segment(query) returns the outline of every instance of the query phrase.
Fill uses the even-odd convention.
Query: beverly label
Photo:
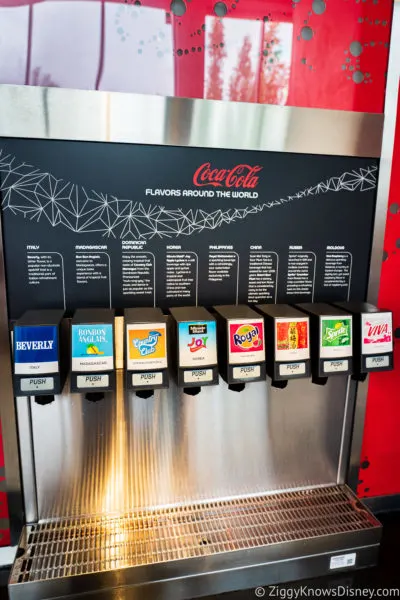
[[[298,319],[279,318],[275,320],[276,334],[275,357],[276,361],[281,362],[302,360],[306,360],[310,358],[309,339],[309,319],[307,317]]]
[[[167,351],[166,326],[164,323],[131,324],[127,325],[127,334],[126,338],[127,346],[127,370],[160,369],[167,368]]]
[[[321,358],[327,358],[346,357],[352,355],[352,317],[347,315],[343,318],[327,317],[321,317],[321,328],[320,351]]]
[[[261,362],[265,360],[264,329],[264,323],[262,319],[258,320],[246,319],[241,320],[230,320],[228,324],[229,326],[229,363],[234,364]]]
[[[72,371],[88,372],[110,370],[114,369],[114,349],[113,328],[112,324],[94,324],[96,325],[72,324]]]
[[[217,365],[216,321],[200,321],[198,322],[180,322],[178,326],[179,346],[179,367],[188,367],[208,365]]]
[[[20,375],[50,373],[55,373],[59,371],[58,352],[58,328],[55,326],[49,326],[15,326],[13,338],[14,350],[14,373]]]
[[[388,353],[393,351],[392,313],[388,312],[389,313],[376,313],[362,314],[362,354]]]

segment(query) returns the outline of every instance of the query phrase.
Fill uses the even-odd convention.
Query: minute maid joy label
[[[59,371],[58,342],[58,328],[55,326],[15,326],[13,335],[14,353],[14,372],[18,375],[25,375],[55,373]]]
[[[96,325],[72,324],[72,370],[75,371],[87,372],[112,370],[114,367],[114,351],[113,328],[112,324],[100,324]]]
[[[229,320],[229,364],[240,364],[254,362],[261,362],[265,360],[264,327],[264,323],[262,319],[258,320],[250,319],[243,319],[239,320]]]
[[[321,333],[320,354],[321,358],[344,357],[352,355],[352,318],[346,315],[344,318],[321,317]]]
[[[127,325],[127,334],[126,338],[127,348],[127,366],[128,370],[159,369],[167,368],[167,358],[166,325],[163,323],[158,323],[152,324],[146,323],[144,324],[133,324]]]
[[[192,367],[210,365],[217,365],[216,321],[199,321],[197,322],[180,322],[178,327],[179,343],[179,367]]]

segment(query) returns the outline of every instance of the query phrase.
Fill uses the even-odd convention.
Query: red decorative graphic
[[[238,353],[252,351],[262,351],[264,348],[264,325],[262,321],[250,323],[230,324],[229,330],[230,344],[230,351],[233,353]]]
[[[218,187],[254,189],[259,184],[259,177],[256,175],[261,171],[263,167],[258,165],[254,166],[243,164],[237,165],[231,169],[222,169],[212,168],[211,163],[204,163],[195,171],[193,178],[193,182],[197,187],[201,187],[209,185],[214,187]]]
[[[252,68],[251,57],[250,57],[252,45],[250,38],[246,36],[238,57],[238,62],[231,79],[229,90],[229,97],[231,101],[252,102],[256,102],[256,76]]]
[[[290,66],[283,61],[281,57],[282,51],[281,52],[282,44],[280,37],[280,31],[281,23],[277,22],[271,23],[266,22],[264,26],[263,53],[259,82],[258,99],[258,103],[284,105],[287,99],[289,82]]]
[[[205,97],[208,99],[219,100],[223,100],[223,85],[224,83],[222,73],[222,61],[226,56],[226,52],[224,48],[224,25],[222,19],[214,18],[211,33],[210,35],[211,41],[208,52],[209,53],[210,63],[208,71],[208,80]]]

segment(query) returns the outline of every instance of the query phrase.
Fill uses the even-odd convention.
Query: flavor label
[[[241,380],[246,379],[250,379],[259,378],[261,375],[261,370],[260,365],[252,365],[254,366],[234,367],[232,371],[233,373],[233,379],[239,379]]]
[[[292,376],[296,376],[306,374],[306,365],[303,361],[298,363],[281,364],[279,367],[279,372],[280,376],[285,376],[289,377]]]
[[[49,326],[15,326],[14,330],[13,341],[14,350],[13,354],[14,358],[14,372],[18,375],[31,375],[43,373],[56,373],[59,371],[58,352],[58,330],[57,326]]]
[[[217,365],[216,321],[200,321],[198,322],[180,322],[178,326],[179,344],[179,367],[188,367],[208,365]]]
[[[213,373],[212,369],[201,369],[197,370],[189,370],[184,372],[184,376],[183,378],[185,383],[206,382],[213,380]]]
[[[389,367],[390,362],[389,360],[389,356],[387,355],[385,356],[375,356],[366,358],[366,367],[371,369],[374,368],[382,368]]]
[[[140,373],[132,375],[132,386],[147,386],[162,385],[163,381],[163,376],[161,372],[154,373]]]
[[[167,368],[167,353],[166,324],[161,323],[153,324],[135,324],[127,325],[127,334],[126,338],[127,348],[127,370],[158,369],[162,369]]]
[[[321,317],[321,329],[320,352],[321,358],[327,358],[346,357],[352,355],[352,320],[351,316],[345,316],[344,318],[326,317]]]
[[[356,563],[356,553],[349,553],[347,554],[331,557],[330,562],[330,569],[336,569],[350,567],[354,566]]]
[[[80,325],[72,324],[72,370],[77,371],[90,372],[97,371],[112,370],[114,367],[114,349],[113,328],[112,324],[84,325]]]
[[[264,327],[264,323],[262,319],[258,320],[245,319],[243,320],[232,320],[228,322],[229,330],[228,334],[229,338],[229,364],[240,364],[254,362],[261,362],[265,360]]]
[[[77,376],[77,387],[81,389],[92,388],[104,388],[109,386],[109,375],[104,374],[102,375],[81,375]]]
[[[394,351],[393,350],[392,313],[380,313],[368,314],[369,313],[361,315],[362,335],[362,354],[366,354],[385,353]]]
[[[325,373],[346,372],[347,372],[349,368],[349,364],[348,360],[334,360],[330,361],[325,361],[324,364],[323,369]]]
[[[275,358],[277,362],[284,361],[307,360],[310,358],[309,340],[309,320],[306,316],[305,318],[295,319],[279,318],[275,320],[276,335]]]
[[[25,378],[20,380],[20,388],[22,392],[27,392],[38,391],[42,390],[45,391],[49,391],[54,389],[54,377],[39,377],[35,378]]]

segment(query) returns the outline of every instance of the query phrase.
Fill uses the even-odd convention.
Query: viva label
[[[310,358],[309,341],[309,321],[307,317],[299,319],[280,318],[275,320],[276,332],[276,336],[275,357],[277,361],[285,361],[306,360]]]
[[[370,313],[368,314],[362,314],[362,353],[365,354],[388,353],[393,351],[392,313]]]
[[[196,366],[201,367],[205,365],[217,365],[216,321],[201,321],[196,322],[180,322],[178,326],[179,346],[179,367],[191,367]]]
[[[127,347],[127,366],[128,370],[157,369],[162,369],[167,368],[167,354],[166,325],[162,323],[147,324],[133,324],[127,325],[127,335],[126,339]]]
[[[99,324],[94,325],[74,324],[72,327],[72,371],[89,372],[111,370],[114,368],[114,347],[113,328],[112,324]]]
[[[343,318],[325,317],[321,317],[321,335],[320,354],[321,358],[344,357],[352,355],[352,320],[351,316],[346,316]]]

